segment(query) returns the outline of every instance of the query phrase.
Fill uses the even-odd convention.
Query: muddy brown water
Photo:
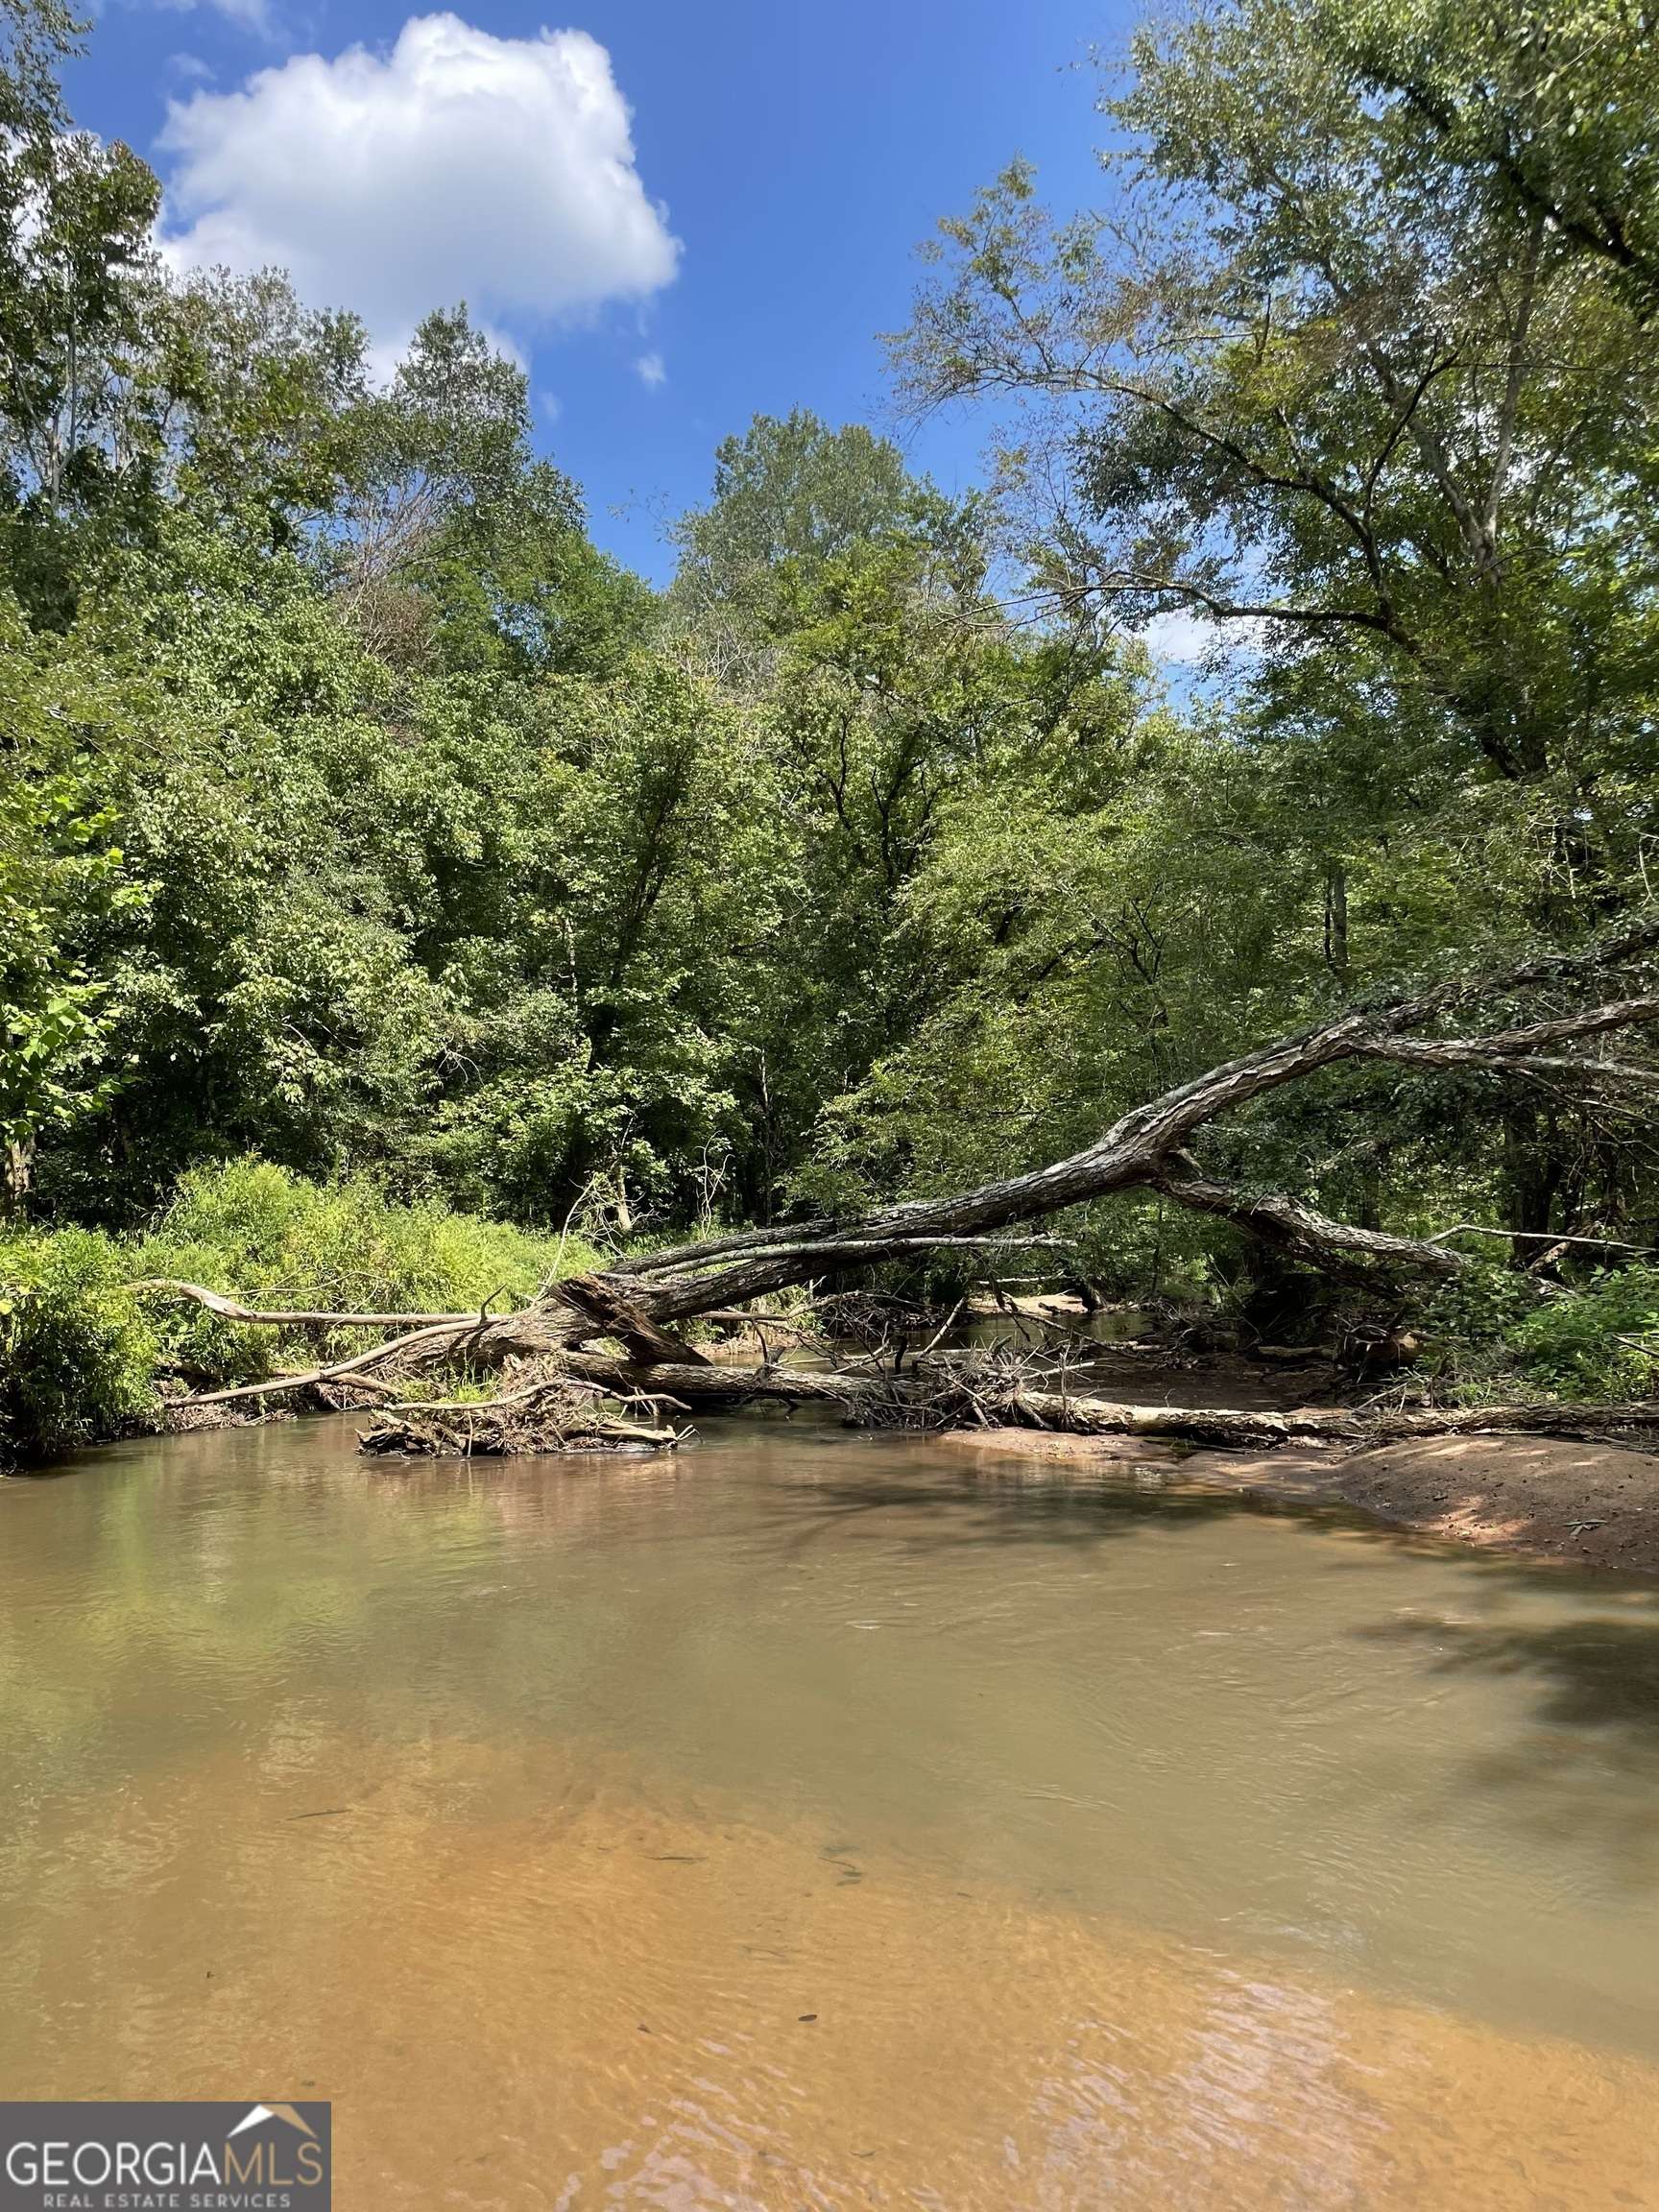
[[[330,2096],[343,2212],[560,2206],[1278,2208],[1659,2206],[1659,1593],[1409,1543],[1350,1519],[1176,1489],[1151,1472],[965,1460],[926,1443],[760,1421],[718,1427],[681,1459],[384,1467],[354,1456],[349,1423],[324,1421],[118,1448],[51,1479],[0,1485],[0,2097]]]

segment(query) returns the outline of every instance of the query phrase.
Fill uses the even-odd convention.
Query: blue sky
[[[895,430],[878,333],[902,322],[916,278],[915,245],[1018,151],[1038,163],[1046,197],[1067,206],[1101,200],[1090,43],[1118,49],[1138,10],[1063,0],[845,0],[832,12],[770,0],[599,0],[572,13],[473,0],[448,24],[382,4],[309,10],[278,0],[108,0],[68,91],[81,123],[130,142],[161,171],[180,258],[288,259],[318,304],[368,306],[387,349],[413,314],[463,292],[530,366],[544,445],[584,485],[596,539],[647,574],[666,575],[665,520],[708,494],[714,445],[756,414],[806,405],[832,422],[856,418]],[[901,432],[915,459],[950,490],[973,481],[984,424],[958,419]]]

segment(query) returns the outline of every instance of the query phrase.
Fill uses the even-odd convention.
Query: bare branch
[[[181,1279],[146,1277],[123,1286],[134,1292],[166,1293],[194,1302],[218,1316],[243,1324],[276,1327],[409,1327],[445,1324],[464,1325],[477,1319],[476,1313],[430,1312],[362,1312],[328,1310],[254,1309],[206,1287]]]
[[[1462,1256],[1442,1248],[1438,1239],[1424,1240],[1363,1229],[1337,1220],[1284,1193],[1247,1194],[1205,1176],[1184,1158],[1177,1171],[1156,1176],[1152,1186],[1176,1202],[1228,1220],[1291,1257],[1332,1272],[1369,1275],[1368,1262],[1419,1274],[1457,1275],[1466,1265]]]
[[[1585,1036],[1659,1021],[1659,995],[1616,1001],[1522,1028],[1473,1038],[1421,1040],[1386,1039],[1358,1046],[1359,1055],[1430,1066],[1496,1065],[1509,1059],[1531,1054],[1542,1047]],[[1551,1064],[1594,1069],[1597,1063],[1571,1061]],[[1649,1079],[1659,1086],[1659,1070],[1653,1070]]]

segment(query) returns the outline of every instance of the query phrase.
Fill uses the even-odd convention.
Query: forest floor
[[[1579,1566],[1659,1574],[1659,1455],[1615,1445],[1520,1435],[1478,1435],[1421,1438],[1355,1451],[1299,1446],[1274,1451],[1187,1451],[1132,1437],[1070,1436],[1017,1429],[951,1431],[943,1442],[977,1455],[1071,1461],[1096,1467],[1115,1461],[1163,1471],[1171,1485],[1231,1488],[1301,1503],[1343,1503],[1398,1527],[1465,1545]],[[1177,1393],[1184,1403],[1221,1402],[1208,1393],[1199,1401],[1190,1386],[1198,1379],[1180,1376]],[[1276,1393],[1273,1402],[1285,1410],[1292,1402]]]

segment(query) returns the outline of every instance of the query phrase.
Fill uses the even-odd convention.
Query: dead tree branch
[[[1288,1256],[1331,1273],[1371,1275],[1371,1263],[1414,1274],[1452,1277],[1463,1271],[1467,1261],[1436,1239],[1416,1239],[1360,1228],[1337,1220],[1290,1196],[1280,1193],[1248,1194],[1203,1175],[1190,1156],[1181,1154],[1170,1169],[1151,1179],[1153,1187],[1179,1203],[1228,1220]]]
[[[429,1312],[352,1312],[330,1310],[255,1309],[192,1282],[170,1278],[143,1278],[124,1286],[133,1292],[165,1294],[194,1302],[213,1314],[238,1323],[273,1327],[413,1327],[430,1325],[466,1325],[478,1319],[477,1313]]]

